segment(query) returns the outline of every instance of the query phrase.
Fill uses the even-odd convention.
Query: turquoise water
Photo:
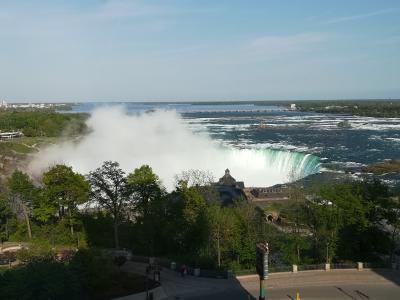
[[[298,176],[306,176],[324,169],[346,170],[352,168],[359,168],[365,165],[382,161],[388,159],[400,159],[400,118],[386,119],[327,114],[307,113],[287,110],[283,107],[271,105],[246,104],[174,103],[123,103],[127,112],[136,113],[157,110],[175,110],[179,113],[190,128],[195,132],[205,133],[215,140],[232,149],[237,150],[251,149],[261,151],[263,158],[262,167],[272,166],[277,173],[287,173],[293,169],[297,170]],[[85,103],[73,107],[73,111],[80,112],[89,112],[99,106],[106,105],[122,105],[115,103],[108,104],[100,103]],[[345,119],[350,122],[352,128],[340,128],[336,125]],[[242,154],[243,160],[245,152],[237,152]],[[260,124],[266,125],[260,128]]]

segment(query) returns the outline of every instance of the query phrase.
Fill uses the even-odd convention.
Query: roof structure
[[[219,185],[230,186],[236,186],[236,181],[230,174],[230,173],[229,169],[226,169],[225,172],[224,176],[220,178],[218,183]]]

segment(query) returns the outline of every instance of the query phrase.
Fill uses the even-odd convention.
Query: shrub
[[[114,265],[115,263],[118,267],[119,269],[124,263],[125,265],[125,263],[127,260],[126,256],[116,256],[114,259]]]
[[[80,294],[80,285],[75,274],[69,270],[61,263],[57,262],[52,259],[44,259],[40,260],[32,261],[25,266],[9,270],[0,275],[0,294],[2,298],[12,300],[16,299],[20,300],[51,299],[81,299]]]
[[[18,251],[17,254],[17,259],[24,263],[28,263],[33,261],[50,260],[55,257],[54,256],[54,252],[52,250],[51,246],[45,241],[43,242],[39,242],[31,243],[28,248],[24,248]]]

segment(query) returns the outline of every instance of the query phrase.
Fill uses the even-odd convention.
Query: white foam
[[[49,166],[56,163],[64,163],[73,167],[76,171],[85,174],[97,168],[106,160],[118,161],[127,173],[144,164],[149,164],[160,177],[166,186],[171,190],[175,175],[189,169],[198,169],[209,171],[217,178],[227,168],[231,169],[232,174],[249,185],[258,186],[266,186],[289,181],[292,174],[297,177],[303,176],[310,172],[318,170],[318,159],[301,153],[260,149],[238,149],[221,145],[206,135],[193,133],[177,113],[172,111],[159,111],[143,114],[129,115],[117,107],[102,107],[93,112],[87,123],[91,131],[77,143],[67,142],[51,146],[40,151],[30,165],[30,169],[33,174],[38,174]]]

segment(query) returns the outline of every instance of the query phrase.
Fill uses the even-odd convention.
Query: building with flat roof
[[[288,187],[286,184],[279,184],[269,187],[245,187],[244,182],[242,181],[238,181],[230,174],[230,170],[226,169],[224,175],[220,178],[218,182],[214,183],[214,186],[219,194],[220,202],[221,206],[228,206],[233,204],[235,200],[242,199],[252,203],[261,208],[265,206],[267,203],[285,201],[289,200],[287,191]]]
[[[0,132],[0,140],[9,139],[17,138],[23,136],[22,132],[16,131],[12,132]]]

